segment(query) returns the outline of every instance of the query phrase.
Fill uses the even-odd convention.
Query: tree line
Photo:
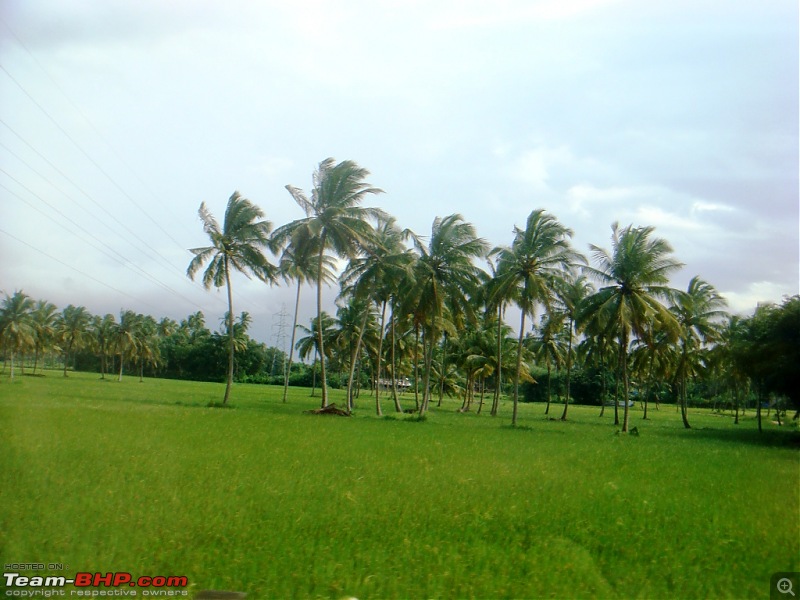
[[[362,206],[366,197],[383,192],[367,183],[368,171],[354,162],[328,158],[314,170],[310,195],[291,185],[285,187],[306,216],[274,229],[260,208],[236,192],[230,198],[221,224],[203,202],[198,212],[210,245],[192,249],[187,274],[192,279],[200,274],[205,287],[227,288],[228,309],[220,332],[213,334],[199,324],[201,312],[178,324],[126,311],[118,319],[92,317],[81,307],[69,306],[61,312],[45,301],[36,302],[19,292],[5,298],[0,315],[0,340],[13,377],[15,357],[33,353],[34,371],[48,339],[57,340],[66,364],[90,333],[103,375],[112,356],[120,377],[125,363],[143,375],[147,368],[173,377],[225,372],[225,404],[233,381],[264,373],[264,362],[278,353],[248,338],[249,315],[235,316],[230,276],[235,270],[272,285],[282,281],[296,284],[296,304],[291,346],[313,360],[312,385],[319,385],[322,408],[328,405],[328,386],[332,383],[347,390],[347,411],[365,387],[374,393],[376,413],[382,414],[381,396],[392,398],[395,410],[403,410],[400,394],[413,393],[415,411],[424,416],[434,399],[457,394],[462,400],[461,409],[496,414],[501,396],[506,392],[513,400],[512,424],[516,425],[518,402],[546,395],[549,412],[552,389],[563,406],[562,420],[574,399],[614,406],[615,422],[628,432],[632,401],[641,401],[646,419],[650,405],[672,400],[680,409],[685,427],[690,427],[687,406],[700,397],[731,407],[738,422],[739,410],[755,402],[760,424],[761,406],[768,402],[800,410],[796,370],[800,340],[800,298],[788,298],[779,306],[761,306],[748,318],[731,316],[715,287],[697,275],[683,291],[670,286],[670,277],[682,267],[668,241],[655,235],[654,228],[612,225],[611,248],[591,245],[588,258],[571,246],[572,231],[543,209],[531,211],[523,227],[515,227],[509,244],[492,248],[460,214],[436,217],[426,237],[403,228],[384,210]],[[296,322],[301,290],[306,282],[316,287],[316,316],[306,328]],[[336,316],[323,312],[321,287],[339,281]],[[297,366],[281,352],[284,395]],[[518,307],[520,319],[515,336],[505,320],[508,307]],[[346,260],[344,271],[335,273],[336,258]]]

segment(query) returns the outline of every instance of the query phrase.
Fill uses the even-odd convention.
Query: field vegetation
[[[778,426],[771,415],[758,433],[755,411],[747,411],[736,426],[732,414],[695,409],[692,429],[686,430],[676,406],[663,404],[644,422],[639,404],[629,408],[634,435],[621,435],[609,409],[601,418],[597,407],[573,406],[566,422],[544,415],[545,403],[519,403],[516,428],[509,426],[514,400],[502,397],[495,417],[458,412],[462,402],[446,398],[440,408],[433,402],[423,420],[414,414],[375,415],[373,398],[358,397],[350,419],[304,413],[320,404],[305,388],[292,388],[284,404],[282,386],[235,384],[229,408],[218,407],[224,384],[124,377],[119,381],[94,374],[46,371],[44,376],[0,381],[0,528],[4,561],[64,563],[66,571],[128,571],[136,575],[186,575],[192,590],[219,589],[246,591],[249,598],[327,597],[390,598],[519,598],[560,597],[653,598],[766,597],[772,572],[800,570],[798,434],[795,423]],[[330,389],[331,402],[346,403],[346,390]],[[412,408],[414,395],[406,393],[400,403]]]

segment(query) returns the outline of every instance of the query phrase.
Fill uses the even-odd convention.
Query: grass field
[[[796,423],[779,428],[767,420],[761,436],[750,412],[737,427],[730,418],[692,410],[693,430],[685,431],[673,406],[663,407],[644,423],[638,410],[631,416],[641,435],[617,435],[611,410],[601,420],[595,407],[571,407],[569,423],[545,419],[542,405],[522,405],[517,429],[510,429],[510,401],[497,418],[455,413],[456,403],[433,409],[426,420],[374,417],[374,401],[362,400],[354,418],[312,416],[301,412],[318,404],[306,389],[292,390],[288,404],[281,403],[279,388],[236,385],[231,410],[207,407],[222,397],[223,385],[129,378],[119,382],[77,373],[65,380],[54,372],[0,383],[0,558],[5,562],[63,563],[67,576],[77,571],[128,571],[135,575],[187,575],[191,589],[245,590],[249,598],[630,598],[768,598],[771,573],[800,570],[800,457]]]

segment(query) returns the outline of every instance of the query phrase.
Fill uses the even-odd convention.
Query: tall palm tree
[[[544,363],[547,370],[547,398],[545,414],[549,414],[551,402],[551,383],[552,367],[555,366],[557,374],[565,360],[566,350],[563,337],[563,333],[565,322],[565,315],[558,311],[551,311],[542,315],[539,327],[534,328],[534,335],[525,340],[532,348],[534,355],[540,363]]]
[[[234,192],[229,199],[222,228],[203,202],[198,211],[205,232],[210,238],[211,246],[195,248],[190,250],[194,256],[187,269],[187,274],[191,280],[207,261],[209,264],[203,275],[203,285],[207,290],[212,286],[219,288],[225,285],[228,299],[228,319],[229,347],[227,380],[223,404],[227,404],[233,379],[234,359],[234,318],[231,281],[231,271],[236,270],[250,277],[251,273],[264,282],[275,283],[277,268],[268,261],[263,252],[270,244],[269,236],[273,225],[267,220],[259,220],[265,215],[261,209],[243,197],[238,192]]]
[[[382,386],[377,384],[381,379],[382,369],[383,343],[386,326],[386,311],[390,301],[396,297],[399,291],[399,283],[409,276],[414,258],[413,253],[405,247],[404,242],[411,233],[407,230],[403,231],[396,224],[396,220],[392,217],[378,219],[373,238],[365,249],[365,255],[351,260],[341,279],[343,289],[349,289],[357,299],[365,298],[375,303],[376,307],[380,312],[380,321],[377,354],[375,395],[377,411],[380,415],[380,404],[379,395]],[[395,394],[395,409],[402,412]]]
[[[571,369],[572,367],[574,334],[579,332],[578,312],[586,297],[594,291],[592,284],[582,275],[575,276],[573,275],[563,280],[562,284],[558,286],[557,295],[560,308],[567,318],[568,336],[568,346],[566,354],[566,383],[564,409],[560,420],[566,421],[570,397]]]
[[[367,331],[375,328],[375,313],[369,300],[352,294],[347,295],[346,291],[337,301],[338,306],[336,322],[339,346],[343,349],[348,357],[349,371],[347,390],[347,411],[352,410],[354,399],[354,385],[356,369],[359,364],[362,353],[364,336]],[[380,417],[381,411],[379,402],[376,398],[376,411]]]
[[[296,281],[296,293],[293,322],[288,361],[284,375],[283,403],[287,402],[289,377],[293,360],[300,301],[301,288],[304,283],[315,280],[316,270],[316,260],[318,253],[314,248],[315,238],[302,239],[299,234],[283,251],[279,261],[278,267],[280,275],[287,282],[292,280]],[[333,272],[335,267],[334,259],[328,255],[323,255],[323,279],[327,284],[335,279]]]
[[[536,306],[541,305],[548,309],[551,305],[556,284],[580,257],[569,244],[573,231],[564,226],[553,216],[538,208],[528,215],[525,229],[514,227],[514,239],[511,246],[495,248],[491,253],[497,257],[497,268],[495,292],[495,302],[512,301],[520,308],[521,315],[514,384],[512,425],[516,425],[518,406],[519,386],[526,317],[534,317]]]
[[[101,379],[105,379],[105,375],[107,370],[107,358],[111,350],[117,325],[114,315],[107,313],[104,317],[96,316],[92,319],[92,333],[94,337],[94,345],[100,357],[101,369]]]
[[[17,291],[11,296],[6,295],[0,310],[0,338],[5,346],[10,350],[11,364],[10,379],[14,380],[14,360],[15,354],[22,354],[25,350],[34,345],[34,328],[32,318],[32,312],[34,308],[34,302],[28,295],[21,291]]]
[[[125,310],[120,312],[120,320],[113,332],[113,340],[115,352],[119,357],[120,362],[119,366],[118,381],[122,381],[125,358],[132,358],[135,354],[136,334],[140,319],[140,315],[131,310]]]
[[[335,319],[323,311],[320,319],[316,317],[311,320],[310,328],[298,324],[298,329],[306,335],[298,340],[295,347],[301,360],[304,360],[313,354],[315,357],[312,367],[312,374],[316,373],[316,362],[318,357],[320,363],[324,362],[327,357],[331,354],[331,346],[333,342],[333,337],[335,333]],[[322,337],[323,343],[321,346],[319,332],[322,331]],[[312,391],[311,395],[314,396],[314,387],[312,384]],[[326,352],[327,356],[322,355],[322,351]],[[323,342],[329,342],[327,346]]]
[[[67,378],[67,373],[68,361],[70,354],[78,350],[89,338],[89,325],[92,317],[85,307],[81,306],[77,307],[69,305],[57,316],[56,327],[64,353],[64,368],[63,375]]]
[[[143,382],[144,368],[146,363],[154,367],[158,365],[161,359],[158,335],[158,323],[151,315],[137,315],[134,333],[133,358],[139,362],[139,381]]]
[[[43,350],[47,349],[52,343],[56,332],[55,328],[57,312],[57,307],[53,304],[44,300],[40,300],[36,302],[31,314],[33,330],[34,330],[34,352],[35,350],[33,373],[35,375],[39,357]]]
[[[725,309],[727,302],[711,284],[695,276],[689,283],[686,293],[678,295],[671,309],[680,326],[681,353],[678,365],[678,375],[681,381],[681,406],[682,418],[685,428],[690,428],[687,415],[686,398],[686,381],[689,375],[696,367],[692,358],[698,355],[697,351],[704,345],[718,341],[722,336],[721,323],[728,315]]]
[[[463,314],[474,313],[475,307],[469,301],[469,294],[474,293],[480,281],[479,268],[474,265],[473,260],[485,256],[489,246],[486,241],[478,237],[474,226],[457,213],[434,220],[431,236],[426,246],[418,237],[413,239],[420,258],[416,261],[413,297],[415,298],[413,312],[421,321],[424,333],[425,363],[423,390],[423,399],[420,409],[421,416],[427,409],[430,397],[430,379],[434,347],[443,331],[453,327],[452,320]],[[445,312],[449,313],[449,323],[445,319]]]
[[[622,229],[615,222],[612,226],[612,252],[590,244],[595,267],[587,266],[583,269],[603,286],[587,299],[581,312],[583,320],[593,320],[602,324],[605,333],[616,335],[619,343],[619,370],[622,379],[624,406],[623,432],[628,432],[629,416],[629,387],[627,366],[628,348],[632,335],[640,336],[651,321],[656,320],[665,328],[675,327],[676,319],[658,299],[671,300],[680,293],[668,285],[671,275],[684,265],[671,257],[672,248],[668,242],[661,238],[652,237],[654,227],[634,227],[630,225]]]
[[[290,185],[286,186],[293,199],[303,210],[307,217],[292,222],[277,229],[273,237],[274,243],[281,246],[288,240],[298,246],[297,240],[314,239],[317,251],[317,323],[322,325],[322,290],[325,252],[329,250],[341,258],[354,258],[373,235],[373,230],[369,220],[375,218],[387,218],[386,214],[380,209],[360,206],[367,194],[383,193],[381,189],[372,187],[364,181],[370,172],[349,159],[338,163],[331,157],[320,163],[312,178],[313,187],[310,199],[301,189]],[[327,392],[325,362],[323,357],[321,365],[321,383],[322,407],[327,406]],[[324,336],[321,329],[317,334],[321,352],[324,358]]]

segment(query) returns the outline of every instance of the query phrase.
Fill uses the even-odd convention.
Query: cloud
[[[760,281],[749,284],[744,290],[739,292],[731,291],[721,291],[720,293],[728,302],[728,308],[731,313],[746,315],[752,314],[754,308],[757,304],[764,303],[777,302],[777,299],[786,296],[797,295],[800,291],[796,288],[793,289],[786,285],[769,281]]]
[[[608,6],[618,3],[619,0],[527,0],[520,1],[502,0],[489,3],[474,0],[470,2],[460,0],[456,3],[446,3],[447,9],[440,12],[431,19],[430,26],[435,29],[453,29],[498,27],[536,21],[550,21],[581,17]]]

